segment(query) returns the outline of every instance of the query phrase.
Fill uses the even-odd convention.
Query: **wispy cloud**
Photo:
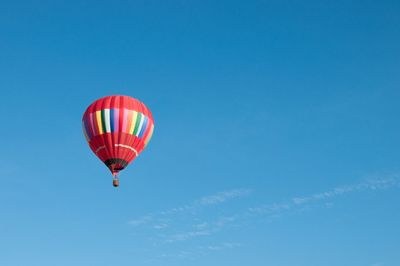
[[[130,220],[128,224],[132,226],[142,226],[151,223],[157,223],[151,226],[155,229],[163,229],[168,227],[168,222],[172,221],[174,216],[180,213],[188,212],[192,212],[196,210],[203,209],[209,206],[213,206],[228,202],[228,201],[246,196],[250,194],[252,190],[246,189],[234,189],[230,190],[219,192],[215,194],[205,196],[198,199],[189,204],[178,207],[176,207],[166,210],[147,214],[141,217]]]
[[[168,227],[168,224],[164,223],[160,223],[162,224],[157,224],[152,227],[155,229],[160,230]]]
[[[226,242],[218,245],[210,245],[203,247],[199,247],[200,249],[204,249],[214,251],[216,251],[229,248],[236,248],[241,246],[243,246],[239,243]]]
[[[269,213],[281,211],[285,210],[289,210],[291,207],[292,206],[288,203],[273,203],[271,204],[258,206],[256,207],[251,207],[247,209],[251,212],[258,213]]]
[[[230,228],[246,226],[260,222],[270,222],[288,215],[303,213],[304,210],[314,210],[319,207],[330,209],[334,207],[336,198],[343,197],[347,195],[369,191],[383,190],[395,187],[400,187],[400,176],[394,175],[383,178],[378,178],[355,184],[340,186],[324,191],[314,193],[307,195],[290,197],[285,200],[253,206],[246,206],[241,201],[241,209],[231,208],[230,213],[225,206],[229,201],[251,195],[251,190],[247,189],[236,189],[219,192],[215,194],[202,197],[187,205],[145,215],[140,218],[129,221],[129,224],[135,227],[142,226],[146,226],[147,230],[153,230],[151,241],[152,245],[156,246],[163,245],[178,245],[181,243],[193,243],[189,245],[185,244],[186,249],[173,253],[163,254],[163,258],[188,258],[209,252],[241,246],[228,241],[218,245],[211,245],[213,244],[198,246],[193,249],[187,248],[198,242],[196,238],[202,238],[201,243],[206,243],[213,240],[212,236]]]
[[[152,220],[152,216],[148,215],[141,217],[137,219],[135,219],[128,221],[128,224],[132,226],[137,226],[142,225]]]
[[[253,207],[248,208],[248,211],[252,213],[265,214],[280,213],[285,212],[296,209],[298,207],[321,201],[331,200],[340,196],[353,193],[366,191],[368,190],[372,191],[377,190],[400,186],[400,180],[396,175],[391,177],[369,180],[368,181],[352,185],[339,186],[330,190],[316,193],[310,195],[302,196],[297,196],[293,197],[289,200]],[[325,204],[326,207],[333,207],[334,203],[330,202]]]
[[[212,244],[200,246],[196,246],[194,247],[176,251],[177,252],[163,253],[159,256],[148,261],[151,262],[164,262],[165,264],[165,259],[194,259],[200,256],[206,255],[207,254],[211,252],[216,252],[228,249],[232,249],[241,247],[242,245],[241,243],[235,242],[221,242],[223,243],[216,244]]]
[[[292,202],[298,205],[306,203],[313,201],[323,200],[349,193],[360,191],[369,190],[374,190],[387,188],[395,186],[399,184],[399,180],[393,177],[391,178],[371,180],[359,184],[343,186],[335,188],[329,191],[317,193],[309,196],[301,197],[293,197]]]
[[[201,230],[197,231],[191,231],[172,235],[164,242],[171,243],[179,241],[183,241],[196,237],[202,236],[206,236],[211,234],[211,232],[207,230]]]
[[[198,229],[202,229],[206,228],[209,224],[206,222],[201,222],[203,223],[195,224],[194,223],[193,227]]]
[[[204,206],[207,205],[213,205],[222,203],[231,199],[232,199],[249,195],[251,191],[248,189],[237,189],[233,190],[220,192],[214,195],[206,196],[202,198],[195,203],[197,203]]]

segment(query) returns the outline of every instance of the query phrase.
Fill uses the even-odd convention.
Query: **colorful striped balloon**
[[[129,96],[121,96],[117,95],[104,97],[93,102],[86,110],[82,118],[84,135],[91,149],[105,164],[110,170],[114,177],[117,177],[118,172],[122,170],[140,154],[149,142],[152,136],[154,128],[154,121],[150,110],[141,102]]]

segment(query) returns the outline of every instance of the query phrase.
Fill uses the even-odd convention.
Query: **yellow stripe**
[[[129,134],[133,134],[134,129],[136,122],[138,114],[136,111],[132,111],[133,113],[132,119],[132,123],[129,131]]]
[[[101,119],[101,111],[96,111],[96,119],[99,132],[99,134],[103,134],[103,131]]]
[[[123,132],[125,133],[129,133],[129,129],[130,125],[129,126],[130,116],[130,110],[129,110],[125,108],[123,110],[124,114],[123,117],[124,115],[123,128]]]

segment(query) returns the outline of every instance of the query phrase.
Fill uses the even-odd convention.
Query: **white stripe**
[[[137,130],[136,136],[139,136],[139,134],[143,125],[144,121],[144,116],[142,113],[140,123],[138,127],[138,132]]]
[[[111,132],[110,127],[110,109],[104,109],[105,120],[106,132]]]
[[[133,151],[136,155],[137,156],[138,156],[138,152],[132,147],[127,145],[121,144],[116,144],[113,146],[117,147],[121,147],[129,149]]]
[[[98,147],[95,152],[96,154],[101,150],[105,148],[104,144],[103,146]]]

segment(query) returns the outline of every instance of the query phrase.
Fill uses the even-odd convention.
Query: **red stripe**
[[[89,107],[85,112],[85,116],[88,111],[88,109],[92,107],[92,112],[98,111],[102,109],[121,108],[126,108],[132,110],[138,111],[150,118],[153,119],[151,112],[143,103],[136,99],[129,96],[115,95],[111,96],[107,96],[99,99],[92,103]],[[123,103],[122,105],[122,100],[118,101],[113,101],[111,100],[116,98],[123,99]],[[101,102],[101,104],[97,104],[97,102]]]

